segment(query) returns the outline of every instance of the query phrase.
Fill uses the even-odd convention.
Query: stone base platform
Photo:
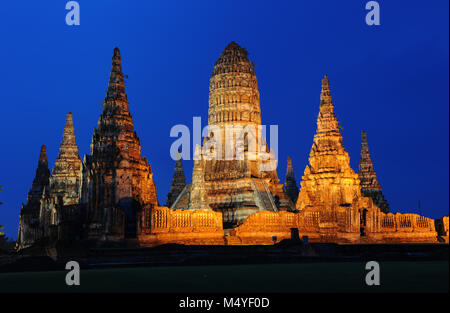
[[[139,235],[138,240],[139,246],[144,247],[151,247],[169,243],[188,245],[227,245],[223,233],[218,232],[216,233],[169,233],[151,234]]]

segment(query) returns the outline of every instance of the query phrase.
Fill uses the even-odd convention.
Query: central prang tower
[[[237,123],[245,125],[252,125],[256,127],[261,125],[260,100],[256,76],[253,65],[249,60],[247,51],[234,42],[231,42],[225,49],[215,64],[210,80],[210,86],[208,124],[223,126]]]
[[[234,42],[230,42],[214,65],[210,81],[208,124],[210,135],[205,138],[202,147],[197,146],[194,164],[192,185],[186,188],[171,208],[185,208],[194,209],[210,209],[223,213],[224,228],[232,228],[238,226],[251,214],[263,210],[275,211],[295,209],[293,203],[283,192],[276,170],[276,162],[272,153],[261,135],[261,123],[260,98],[255,70],[246,50]],[[183,197],[190,197],[187,202]]]

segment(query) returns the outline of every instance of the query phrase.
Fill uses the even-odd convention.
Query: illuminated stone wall
[[[298,228],[298,214],[296,214],[284,211],[276,212],[264,211],[260,211],[249,216],[245,222],[240,226],[234,229],[230,234],[239,238],[239,241],[232,241],[238,244],[273,244],[275,239],[277,243],[281,240],[291,238],[291,228]]]
[[[355,210],[337,210],[332,214],[325,214],[321,208],[310,208],[299,213],[283,212],[268,212],[264,211],[258,212],[252,215],[240,226],[233,230],[232,234],[239,237],[241,244],[272,244],[280,241],[284,239],[291,239],[293,235],[297,233],[300,239],[304,236],[307,236],[310,242],[356,243],[360,240],[359,227],[359,213]]]
[[[232,235],[240,239],[234,242],[242,244],[273,244],[273,237],[276,236],[276,242],[291,238],[293,229],[298,229],[299,239],[307,235],[310,242],[336,243],[390,243],[437,242],[437,233],[434,226],[434,220],[417,214],[384,213],[376,209],[366,216],[367,222],[366,234],[360,235],[360,223],[361,217],[357,209],[340,208],[329,214],[321,208],[310,208],[299,213],[262,211],[252,214],[243,224],[232,231]]]
[[[151,226],[144,229],[138,237],[141,246],[149,246],[167,243],[177,243],[190,245],[201,244],[224,244],[224,234],[222,224],[222,214],[211,210],[172,210],[166,207],[157,207],[152,210],[150,218]]]
[[[437,233],[435,227],[435,223],[433,219],[415,214],[407,214],[395,213],[397,214],[379,212],[378,215],[373,216],[373,230],[367,234],[369,241],[378,242],[383,242],[387,243],[392,242],[437,242]]]
[[[442,237],[444,240],[444,241],[448,243],[449,241],[449,216],[445,216],[440,220],[442,220],[443,226],[443,230]]]

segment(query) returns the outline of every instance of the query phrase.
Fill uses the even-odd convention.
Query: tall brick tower
[[[189,208],[194,209],[202,208],[215,210],[223,213],[224,227],[231,228],[240,224],[252,213],[262,210],[276,211],[281,210],[293,209],[293,204],[283,191],[276,170],[276,161],[259,133],[261,124],[260,98],[254,66],[249,60],[247,51],[232,41],[222,53],[214,66],[210,80],[208,122],[209,130],[213,132],[204,141],[201,153],[196,153],[200,160],[196,160],[194,168],[191,198]],[[198,194],[204,194],[206,198],[202,205],[198,200]],[[174,207],[181,208],[176,203]]]
[[[361,135],[361,152],[360,156],[358,177],[359,177],[361,184],[361,190],[364,196],[372,198],[375,204],[385,213],[389,212],[389,206],[382,193],[382,189],[378,181],[377,177],[369,151],[366,132],[362,130]]]
[[[98,125],[94,132],[91,147],[91,154],[85,156],[84,165],[84,175],[82,202],[87,205],[88,213],[88,237],[94,239],[102,236],[107,239],[114,236],[121,237],[123,230],[122,223],[125,223],[125,236],[134,237],[140,222],[138,217],[142,207],[150,205],[157,205],[156,189],[152,177],[151,168],[145,157],[141,157],[141,145],[133,124],[132,117],[129,111],[129,105],[125,91],[125,85],[121,65],[121,57],[119,49],[115,47],[112,60],[112,67],[106,96],[103,104],[104,108],[99,118]]]

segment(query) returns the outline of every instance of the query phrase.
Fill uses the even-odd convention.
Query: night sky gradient
[[[1,115],[0,185],[4,187],[0,197],[0,221],[7,236],[16,239],[21,203],[25,201],[35,173],[41,144],[46,144],[50,168],[56,159],[67,112],[73,112],[76,139],[82,157],[89,152],[93,130],[100,115],[109,77],[113,47],[121,48],[123,73],[128,75],[126,89],[135,126],[142,145],[142,154],[151,163],[160,203],[165,204],[175,165],[168,152],[174,138],[169,137],[170,128],[176,124],[184,124],[192,128],[192,116],[201,116],[204,126],[207,121],[209,82],[214,63],[229,42],[234,41],[246,48],[255,63],[261,97],[262,123],[279,125],[279,177],[284,182],[287,155],[292,157],[298,184],[306,166],[316,126],[322,76],[328,73],[336,113],[343,128],[344,145],[350,156],[353,169],[358,167],[361,130],[367,130],[370,150],[383,191],[392,211],[418,213],[434,218],[449,214],[449,30],[448,1],[379,1],[381,9],[381,26],[370,27],[365,24],[365,1],[210,1],[102,1],[80,0],[81,26],[65,25],[65,1],[5,1],[0,5]],[[192,176],[192,161],[183,161],[188,182]]]

